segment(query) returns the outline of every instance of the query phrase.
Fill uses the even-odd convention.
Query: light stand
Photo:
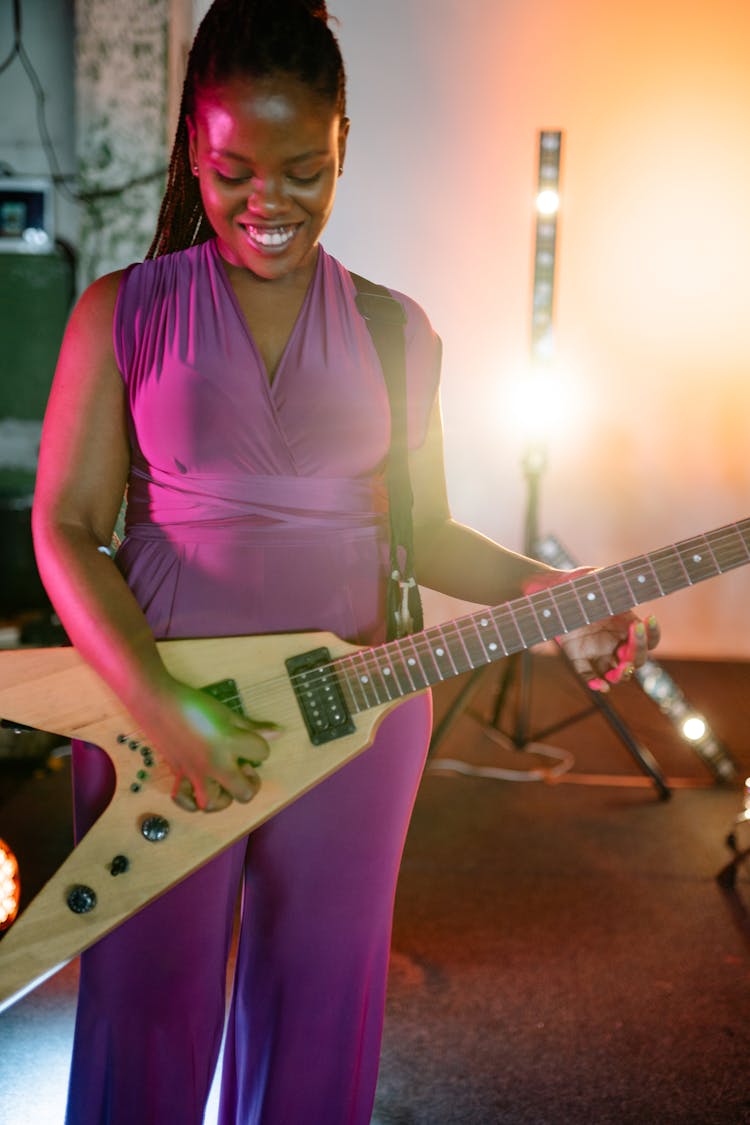
[[[545,753],[541,740],[597,710],[602,714],[642,770],[653,782],[662,800],[672,795],[664,777],[651,752],[637,741],[621,718],[602,695],[589,689],[560,648],[560,657],[580,688],[589,697],[589,706],[584,710],[536,733],[531,733],[533,654],[528,650],[507,659],[498,692],[492,718],[485,730],[519,750],[538,748]],[[553,302],[562,135],[562,131],[541,131],[539,135],[539,164],[531,339],[532,370],[538,374],[553,356]],[[528,441],[522,461],[522,468],[526,486],[526,501],[524,527],[524,553],[529,557],[538,558],[539,530],[539,501],[542,476],[546,467],[546,447],[541,439]],[[485,669],[481,668],[472,674],[434,732],[431,745],[433,751],[474,694]],[[514,683],[516,688],[512,732],[502,732],[502,721]],[[548,748],[547,752],[562,758],[563,754]]]

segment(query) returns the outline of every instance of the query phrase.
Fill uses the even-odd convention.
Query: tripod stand
[[[591,690],[578,674],[564,651],[558,647],[558,654],[567,670],[589,701],[586,707],[541,730],[531,732],[532,693],[534,658],[530,649],[507,658],[499,686],[493,713],[487,727],[488,731],[501,733],[507,741],[519,751],[527,750],[534,744],[598,711],[607,722],[641,770],[653,783],[661,800],[667,799],[672,795],[664,776],[651,752],[637,740],[616,710],[601,693]],[[524,535],[524,552],[529,557],[537,557],[539,540],[539,499],[541,479],[546,465],[545,449],[541,443],[530,443],[521,462],[527,489]],[[480,668],[473,672],[443,718],[435,727],[430,748],[431,755],[476,693],[487,668]],[[511,701],[511,691],[515,687],[515,704],[511,718],[511,730],[503,730],[503,719]]]

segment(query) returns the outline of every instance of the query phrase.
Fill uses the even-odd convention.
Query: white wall
[[[326,245],[354,269],[411,293],[422,301],[445,341],[444,398],[450,493],[456,515],[516,548],[521,545],[524,489],[519,463],[523,442],[504,405],[509,383],[525,363],[528,342],[537,132],[542,128],[563,128],[565,140],[557,293],[557,355],[562,367],[577,374],[578,386],[567,395],[570,417],[555,426],[542,496],[542,523],[585,562],[610,563],[744,516],[750,508],[750,338],[748,334],[750,213],[745,201],[750,172],[750,7],[729,0],[633,0],[627,5],[604,5],[595,0],[377,0],[332,0],[350,73],[352,131],[345,174]],[[750,657],[749,571],[739,571],[658,603],[664,631],[663,654]]]

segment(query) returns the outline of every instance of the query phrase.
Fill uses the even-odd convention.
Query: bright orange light
[[[683,735],[687,740],[697,742],[705,735],[707,728],[705,721],[699,716],[693,715],[686,719],[682,725],[682,731]]]
[[[7,844],[0,838],[0,932],[9,927],[17,916],[20,898],[20,883],[18,865],[15,855]]]
[[[585,403],[576,379],[557,364],[534,367],[508,382],[506,406],[514,431],[533,444],[545,444],[560,431],[569,433],[582,425]]]

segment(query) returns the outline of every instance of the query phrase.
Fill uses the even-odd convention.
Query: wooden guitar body
[[[107,752],[116,769],[116,788],[110,805],[0,942],[0,1009],[13,1002],[130,915],[350,760],[372,742],[377,725],[396,701],[371,708],[356,717],[356,730],[318,746],[311,742],[284,662],[290,656],[325,645],[335,657],[357,650],[330,634],[283,635],[168,641],[158,644],[166,665],[176,677],[198,688],[220,680],[235,680],[245,713],[258,718],[271,718],[283,728],[261,770],[262,788],[249,804],[232,803],[226,810],[209,813],[183,811],[170,797],[173,777],[166,765],[139,743],[132,721],[115,696],[72,647],[0,652],[0,714],[22,724],[95,743]]]

